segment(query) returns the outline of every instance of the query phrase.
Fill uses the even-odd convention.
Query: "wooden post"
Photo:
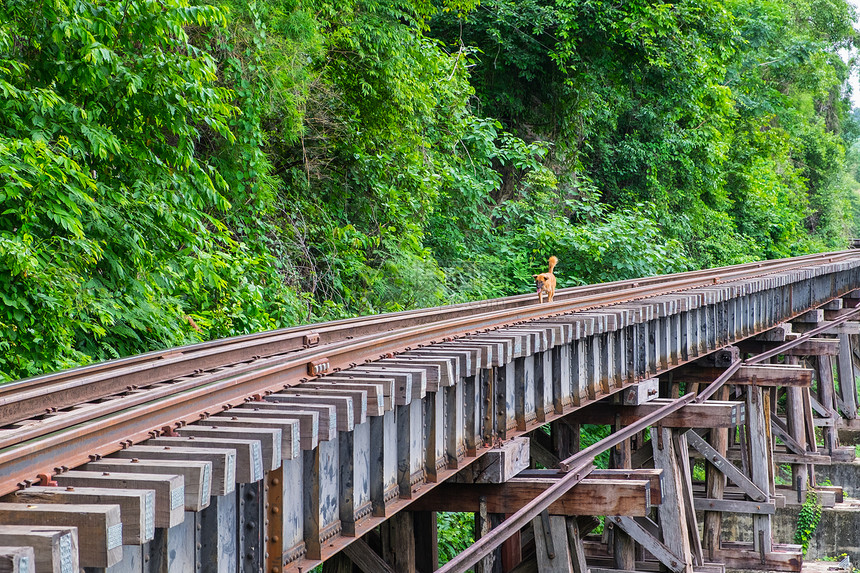
[[[413,530],[413,521],[411,513],[406,511],[401,511],[380,525],[383,558],[396,573],[416,573],[415,562],[415,538]]]
[[[570,550],[572,570],[573,573],[588,573],[588,569],[585,557],[585,552],[581,537],[577,516],[571,516],[566,518],[567,533]]]
[[[857,396],[852,358],[851,353],[851,339],[850,335],[844,334],[839,334],[839,354],[837,358],[837,374],[839,382],[839,395],[841,402],[843,413],[847,419],[856,419],[858,414],[857,403]]]
[[[474,537],[476,541],[488,534],[490,530],[490,518],[487,506],[487,500],[485,496],[479,497],[479,511],[474,514]],[[478,562],[475,566],[474,573],[492,573],[494,567],[496,555],[492,552]]]
[[[412,512],[414,527],[414,533],[416,549],[416,567],[419,573],[433,573],[438,567],[437,515],[435,511],[418,511]]]
[[[822,355],[817,357],[817,364],[818,396],[820,402],[824,407],[830,413],[833,424],[822,428],[822,432],[824,441],[824,446],[828,453],[832,454],[833,450],[839,446],[838,436],[838,432],[835,425],[838,418],[835,402],[835,394],[832,365],[832,357],[827,355]]]
[[[510,571],[522,562],[522,545],[521,534],[518,530],[501,545],[501,558],[503,571]]]
[[[658,515],[666,547],[683,561],[685,573],[693,573],[693,562],[687,527],[687,519],[682,503],[684,494],[682,490],[683,485],[677,458],[673,444],[673,430],[660,427],[651,427],[651,441],[653,448],[655,469],[664,469],[663,478],[663,502],[658,509]]]
[[[769,405],[765,399],[765,393],[760,386],[749,386],[746,390],[746,404],[749,456],[751,479],[761,490],[767,493],[773,491],[773,484],[771,471],[769,467],[770,463],[769,418]],[[772,534],[771,515],[755,514],[753,518],[753,542],[755,551],[763,555],[772,552]]]
[[[786,387],[786,421],[790,436],[796,440],[801,447],[806,448],[805,413],[803,393],[803,389],[799,387]],[[796,491],[802,492],[807,490],[808,484],[808,473],[806,464],[792,464],[792,485]],[[785,361],[789,364],[798,364],[798,358],[791,356],[787,356]]]
[[[613,552],[615,565],[615,569],[631,571],[635,570],[635,543],[631,537],[619,527],[614,527],[612,531],[613,535]],[[611,454],[611,467],[617,469],[627,469],[631,468],[632,456],[630,439],[622,441],[623,442],[612,449]],[[616,432],[622,429],[621,424],[616,424],[614,429]]]
[[[542,573],[568,573],[572,570],[566,518],[562,516],[551,516],[545,511],[533,520],[538,571]]]
[[[721,522],[722,513],[717,511],[705,511],[703,532],[704,536],[704,548],[709,551],[709,561],[714,561],[716,553],[720,548]],[[709,462],[706,467],[706,497],[712,499],[722,499],[726,483],[726,478],[725,474]],[[722,456],[726,455],[728,440],[728,428],[711,428],[709,438],[709,444]],[[714,397],[718,400],[727,400],[729,391],[727,386],[722,386]]]
[[[322,573],[352,573],[353,569],[353,563],[343,551],[335,555],[324,562],[322,566]]]

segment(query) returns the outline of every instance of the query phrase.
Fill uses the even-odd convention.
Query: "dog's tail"
[[[551,256],[548,261],[549,269],[549,273],[553,273],[554,269],[558,262],[558,258],[554,256]]]

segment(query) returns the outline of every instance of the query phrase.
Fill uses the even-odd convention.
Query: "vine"
[[[809,541],[814,533],[820,520],[822,506],[818,501],[817,494],[814,490],[809,489],[805,500],[798,515],[797,527],[794,538],[795,543],[802,545],[803,554],[805,555],[808,549]]]

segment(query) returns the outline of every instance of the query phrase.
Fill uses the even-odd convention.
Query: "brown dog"
[[[548,272],[532,276],[535,278],[540,304],[543,303],[543,298],[545,292],[548,296],[548,302],[552,302],[556,286],[556,278],[553,272],[558,260],[556,256],[551,256],[548,261]]]

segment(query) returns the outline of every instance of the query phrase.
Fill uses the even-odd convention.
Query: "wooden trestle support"
[[[29,487],[7,496],[0,505],[0,546],[38,545],[36,570],[123,573],[264,573],[308,572],[322,561],[325,573],[428,572],[437,570],[436,515],[438,511],[474,512],[478,543],[441,571],[517,572],[628,571],[718,572],[727,567],[799,572],[803,560],[798,546],[775,542],[771,522],[777,507],[802,499],[815,482],[814,467],[853,459],[855,449],[839,447],[838,425],[859,418],[855,373],[860,363],[860,313],[860,258],[698,288],[530,322],[433,344],[302,382],[71,470],[50,477],[59,486]],[[609,469],[595,469],[591,461],[601,447],[581,448],[580,431],[584,423],[610,427]],[[726,512],[752,514],[752,533],[747,541],[722,538],[721,518]],[[776,466],[791,463],[791,487],[776,486]],[[748,359],[776,349],[780,352],[765,359]],[[704,483],[694,478],[697,466],[704,469]],[[720,388],[710,386],[721,375],[728,380]],[[72,558],[67,548],[78,544],[82,549]],[[815,489],[838,496],[837,487]],[[692,399],[707,388],[707,400]]]

